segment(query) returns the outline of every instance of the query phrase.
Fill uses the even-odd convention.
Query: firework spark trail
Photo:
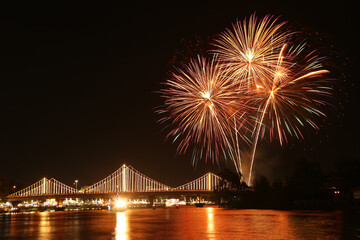
[[[265,85],[258,85],[253,92],[258,95],[257,101],[260,101],[260,116],[255,128],[255,135],[252,149],[250,171],[248,181],[248,185],[250,185],[252,172],[256,149],[261,128],[265,134],[266,129],[264,123],[266,113],[267,119],[270,123],[269,127],[270,137],[270,141],[274,136],[274,132],[278,132],[277,133],[281,146],[285,140],[287,143],[286,130],[291,136],[294,135],[298,138],[303,138],[300,129],[306,123],[315,128],[318,129],[315,123],[309,118],[313,115],[320,116],[326,116],[318,109],[318,105],[326,104],[318,99],[330,95],[330,88],[323,86],[323,75],[330,72],[322,67],[321,59],[317,56],[314,51],[302,58],[304,46],[291,49],[286,53],[287,44],[284,44],[278,56],[277,66],[270,71],[270,75],[262,81]],[[265,102],[264,107],[261,109],[261,102]]]
[[[194,144],[193,157],[193,163],[204,155],[206,161],[210,158],[214,161],[222,151],[225,156],[230,156],[233,161],[238,172],[241,170],[241,163],[240,156],[234,146],[234,141],[238,141],[236,147],[237,149],[239,145],[238,138],[234,139],[233,131],[238,132],[238,128],[244,124],[243,117],[247,106],[241,98],[236,82],[227,77],[223,73],[226,69],[217,61],[215,56],[211,61],[199,56],[197,59],[192,59],[189,64],[173,73],[172,78],[165,83],[166,88],[162,90],[162,94],[165,99],[165,108],[162,112],[166,111],[170,115],[159,121],[171,121],[171,125],[174,127],[166,137],[174,137],[174,142],[181,138],[178,147],[178,154],[185,153],[191,144]]]
[[[265,106],[261,115],[260,120],[255,126],[256,131],[255,135],[255,139],[253,143],[253,145],[251,157],[251,161],[249,173],[248,184],[250,187],[251,181],[250,183],[251,180],[253,165],[255,154],[257,147],[259,135],[261,128],[262,123],[263,125],[263,120],[268,106],[270,101],[270,97],[269,97],[266,102]]]

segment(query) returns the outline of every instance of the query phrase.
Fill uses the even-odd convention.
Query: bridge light
[[[122,191],[125,192],[126,190],[126,166],[124,163],[122,170]]]
[[[77,189],[78,180],[76,180],[74,181],[75,189]]]
[[[125,211],[126,209],[126,205],[127,205],[125,200],[123,199],[117,199],[116,201],[115,199],[114,210],[121,211]]]
[[[119,199],[115,201],[115,207],[117,208],[121,208],[126,206],[126,202],[122,199]]]
[[[208,173],[208,190],[211,190],[211,173]]]

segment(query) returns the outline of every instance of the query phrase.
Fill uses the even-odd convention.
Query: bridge
[[[82,198],[86,199],[97,198],[104,198],[113,199],[116,197],[128,198],[145,197],[152,202],[155,197],[162,196],[168,197],[189,196],[206,196],[213,195],[215,190],[219,184],[223,184],[222,178],[217,175],[210,172],[192,181],[177,187],[172,187],[157,181],[143,174],[131,166],[124,165],[117,170],[103,179],[95,183],[80,190],[69,186],[53,178],[49,179],[45,177],[33,184],[21,190],[11,194],[5,198],[10,202],[18,202],[36,200],[57,199],[59,202],[64,199],[71,198]]]

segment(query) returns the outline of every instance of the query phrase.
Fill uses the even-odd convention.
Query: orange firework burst
[[[232,75],[242,84],[246,83],[250,88],[257,84],[259,80],[261,81],[263,77],[267,75],[270,68],[277,65],[277,53],[290,35],[290,32],[286,31],[280,31],[286,22],[277,23],[277,19],[273,20],[271,16],[266,16],[258,22],[254,13],[247,23],[246,18],[243,22],[237,21],[232,30],[228,29],[219,36],[214,45],[218,48],[213,51],[219,54],[219,59],[228,66],[228,75]]]
[[[301,128],[308,124],[312,127],[318,129],[317,125],[311,120],[315,116],[326,116],[323,112],[319,110],[319,107],[326,104],[324,97],[331,95],[331,88],[326,85],[323,76],[330,72],[323,68],[322,58],[317,55],[315,50],[305,54],[305,44],[301,44],[289,49],[285,43],[278,53],[277,64],[269,69],[268,73],[259,84],[258,83],[251,93],[254,97],[253,99],[258,107],[258,113],[257,121],[254,132],[254,137],[249,179],[249,185],[251,180],[251,175],[256,148],[260,132],[263,130],[263,136],[268,128],[270,139],[277,136],[281,145],[287,141],[287,135],[303,138]]]
[[[172,74],[172,78],[165,83],[166,87],[162,92],[165,99],[164,111],[169,113],[169,116],[161,120],[170,120],[173,128],[169,133],[167,137],[172,136],[176,142],[179,138],[178,154],[185,153],[190,145],[194,145],[193,158],[194,163],[198,157],[205,157],[206,160],[210,158],[214,161],[221,152],[225,156],[231,156],[236,163],[235,166],[241,168],[240,160],[235,160],[233,156],[237,154],[234,148],[238,140],[238,136],[234,136],[234,131],[238,134],[238,129],[243,125],[245,120],[246,104],[234,81],[224,75],[225,68],[221,67],[220,63],[214,58],[209,61],[205,58],[199,57],[196,59],[192,59],[188,65]]]

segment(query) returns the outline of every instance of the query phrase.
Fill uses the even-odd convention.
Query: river
[[[180,207],[179,209],[175,208],[159,209],[129,209],[125,212],[111,212],[104,210],[82,211],[45,212],[0,215],[0,239],[25,239],[29,240],[36,239],[44,240],[53,239],[95,239],[99,240],[106,239],[197,239],[309,239],[360,239],[360,217],[358,213],[337,211],[332,212],[314,211],[243,210],[229,210],[212,207],[197,208],[193,207]]]

